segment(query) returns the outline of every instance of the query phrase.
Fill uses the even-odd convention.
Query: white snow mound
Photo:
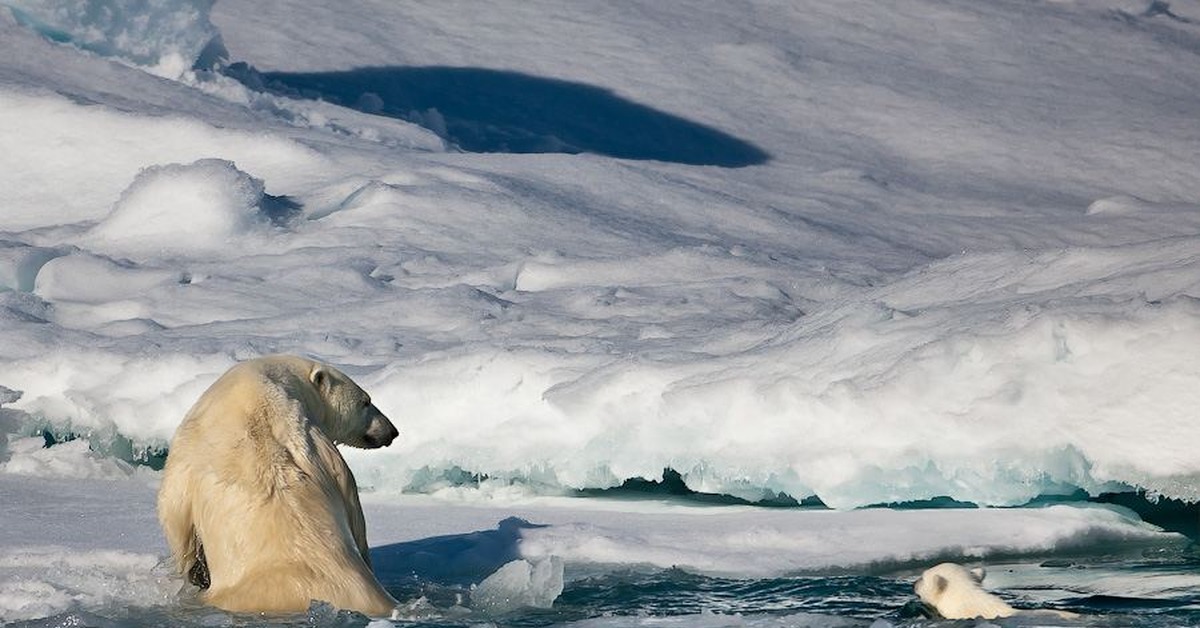
[[[263,229],[269,223],[259,207],[263,198],[264,188],[263,182],[238,169],[233,162],[219,159],[202,159],[190,164],[173,164],[152,166],[141,171],[115,204],[112,211],[85,236],[84,245],[94,250],[138,256],[157,254],[181,254],[219,251],[228,247],[234,239]]]

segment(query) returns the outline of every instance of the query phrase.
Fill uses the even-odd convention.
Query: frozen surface
[[[453,516],[460,526],[491,530],[473,540],[471,553],[455,547],[463,565],[468,557],[487,574],[508,563],[510,549],[531,563],[556,557],[566,561],[569,575],[622,567],[665,569],[676,567],[693,573],[740,578],[767,578],[799,573],[828,573],[843,570],[893,571],[938,560],[995,560],[1001,557],[1067,555],[1100,547],[1131,548],[1168,545],[1182,539],[1141,522],[1126,511],[1096,507],[1058,506],[1035,509],[892,510],[872,509],[843,512],[743,507],[701,507],[667,503],[549,498],[490,504],[458,504],[428,497],[373,498],[363,505],[371,524],[372,545],[380,545],[375,558],[388,559],[388,545],[438,530],[437,517]],[[492,517],[507,512],[512,518],[497,523]],[[429,575],[446,580],[446,572]],[[484,560],[478,550],[488,547]],[[455,562],[439,561],[439,567]]]
[[[379,2],[29,2],[7,0],[0,11],[0,515],[0,601],[6,621],[108,605],[157,605],[175,594],[152,567],[162,552],[150,505],[155,462],[192,401],[235,361],[281,351],[332,361],[362,384],[402,432],[386,451],[347,452],[372,510],[373,543],[431,552],[436,577],[482,579],[519,560],[501,579],[510,598],[554,589],[536,566],[561,558],[566,571],[636,566],[753,577],[954,559],[1090,551],[1164,541],[1159,533],[1113,510],[1076,508],[897,513],[850,508],[946,496],[987,505],[1020,505],[1039,495],[1135,489],[1200,501],[1200,360],[1200,109],[1200,2],[1069,1],[913,2],[902,7],[862,1],[725,4],[528,2],[497,8]],[[749,499],[816,496],[841,512],[571,508],[521,510],[521,500],[660,476],[673,468],[691,489]],[[492,543],[452,553],[436,539],[474,532]]]

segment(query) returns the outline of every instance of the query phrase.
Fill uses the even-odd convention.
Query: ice
[[[20,242],[0,241],[0,291],[8,290],[30,292],[34,287],[34,281],[38,272],[45,263],[63,254],[61,250],[50,248],[31,246]]]
[[[126,462],[92,452],[86,440],[76,440],[47,447],[42,436],[16,439],[10,436],[7,446],[7,462],[4,457],[4,448],[0,448],[0,473],[36,477],[102,479],[123,479],[134,475],[134,469]]]
[[[696,615],[683,615],[668,617],[610,617],[589,619],[564,624],[571,628],[748,628],[807,628],[828,627],[833,628],[861,625],[859,621],[815,614],[801,613],[792,613],[762,616],[744,616],[739,614],[703,613]],[[870,628],[889,628],[893,625],[882,620],[870,624]]]
[[[56,548],[41,549],[0,552],[0,619],[7,622],[43,617],[81,606],[95,608],[119,601],[124,604],[161,605],[169,600],[179,587],[163,574],[155,571],[159,558],[150,554],[121,551],[74,552]]]
[[[16,391],[6,387],[0,386],[0,406],[19,400],[22,394],[20,391]]]
[[[177,78],[192,68],[203,52],[218,36],[208,17],[215,0],[74,0],[50,3],[33,0],[6,0],[0,5],[9,8],[19,22],[53,41],[71,44],[100,55],[115,57],[145,68],[154,73],[169,78]]]
[[[151,554],[122,551],[70,551],[60,548],[46,547],[16,551],[8,550],[0,551],[0,620],[8,622],[45,617],[82,606],[92,608],[106,606],[116,602],[143,606],[160,605],[170,600],[179,586],[164,574],[155,570],[160,558]]]
[[[918,564],[940,560],[977,560],[1010,554],[1065,553],[1100,546],[1134,547],[1160,539],[1161,531],[1141,523],[1128,512],[1057,506],[1039,511],[1003,510],[999,511],[973,510],[943,512],[934,520],[928,512],[854,511],[834,514],[818,512],[776,514],[771,512],[701,513],[655,513],[643,515],[634,523],[617,515],[599,523],[571,523],[523,531],[522,555],[530,559],[556,556],[573,565],[634,565],[664,569],[676,567],[690,572],[729,577],[778,577],[796,573],[820,573],[837,568]]]
[[[109,304],[132,297],[162,284],[180,282],[180,275],[169,271],[140,268],[133,264],[119,262],[112,259],[80,252],[51,259],[40,267],[31,291],[44,299],[57,302],[76,302],[96,305]]]
[[[555,599],[563,592],[563,579],[564,561],[556,556],[549,556],[535,561],[517,559],[505,564],[478,584],[471,592],[472,607],[492,615],[502,614],[521,608],[551,608]]]

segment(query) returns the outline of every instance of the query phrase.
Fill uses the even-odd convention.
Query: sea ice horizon
[[[773,591],[774,579],[837,574],[885,578],[881,609],[927,559],[1018,560],[1016,586],[1037,586],[1027,563],[1126,548],[1187,560],[1179,539],[1119,507],[1085,503],[1115,492],[1195,510],[1200,502],[1200,360],[1200,104],[1200,1],[1080,0],[878,3],[560,5],[549,0],[487,8],[354,2],[329,8],[292,0],[0,1],[0,486],[5,520],[23,532],[0,541],[0,623],[103,608],[169,604],[175,591],[156,571],[156,529],[69,543],[92,526],[25,526],[20,515],[45,508],[61,517],[120,518],[120,504],[89,499],[82,487],[145,506],[174,430],[202,391],[237,361],[288,352],[328,362],[355,378],[401,431],[386,450],[346,450],[382,547],[477,531],[520,540],[522,563],[497,572],[489,590],[542,601],[566,569],[564,598],[605,613],[583,581],[599,572],[665,573],[664,590],[700,591],[682,577],[752,579]],[[696,625],[775,625],[769,617],[716,618],[685,612]],[[431,509],[423,534],[403,531],[401,508]],[[947,504],[983,507],[911,512],[874,506]],[[583,610],[550,623],[609,626]],[[154,526],[141,511],[126,526]]]

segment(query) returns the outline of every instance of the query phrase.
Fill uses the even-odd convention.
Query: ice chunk
[[[48,261],[63,254],[61,249],[32,246],[19,242],[0,240],[0,291],[8,290],[28,292],[32,290],[35,277],[42,266]]]
[[[75,440],[48,447],[44,446],[44,438],[40,437],[18,438],[9,442],[11,458],[0,466],[0,472],[26,476],[101,479],[123,479],[134,474],[133,468],[126,462],[91,451],[87,441]]]
[[[106,628],[118,624],[81,608],[120,603],[145,607],[164,604],[173,598],[180,584],[158,570],[159,557],[152,553],[137,553],[107,550],[83,550],[58,546],[41,547],[7,547],[0,550],[0,624],[45,618],[33,625],[58,626],[93,626]]]
[[[34,283],[33,292],[47,301],[64,301],[97,304],[133,297],[163,283],[177,282],[180,274],[169,271],[142,268],[128,263],[119,263],[107,258],[81,253],[53,259],[42,267]]]
[[[36,0],[1,0],[0,6],[7,6],[19,22],[51,40],[68,43],[103,56],[114,57],[144,68],[155,74],[169,78],[177,78],[190,69],[206,49],[213,50],[212,43],[219,40],[217,31],[208,18],[215,0],[64,0],[56,2],[44,2]]]
[[[524,607],[549,608],[564,589],[563,575],[564,571],[563,560],[555,555],[532,562],[520,559],[507,563],[474,588],[472,595],[472,600],[475,608],[490,614],[500,614]]]
[[[12,403],[20,399],[22,392],[0,385],[0,407],[7,403]]]

